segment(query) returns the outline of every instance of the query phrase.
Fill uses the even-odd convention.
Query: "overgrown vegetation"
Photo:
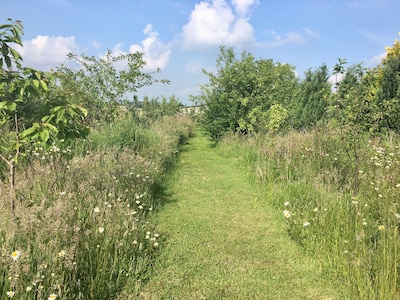
[[[399,249],[398,227],[400,218],[399,210],[400,170],[400,141],[395,135],[362,140],[357,194],[354,193],[354,163],[347,153],[347,147],[343,144],[339,134],[333,135],[330,128],[320,128],[307,132],[291,132],[284,136],[268,137],[261,135],[246,137],[236,135],[224,138],[224,144],[230,145],[230,149],[250,166],[250,172],[253,179],[266,188],[266,198],[281,214],[282,220],[286,220],[288,233],[297,242],[310,254],[320,259],[321,265],[327,273],[343,282],[352,293],[354,299],[396,299],[399,295],[398,283]]]
[[[157,252],[160,238],[155,227],[147,220],[156,205],[155,188],[174,163],[179,145],[190,135],[193,121],[176,113],[177,99],[162,102],[165,110],[155,115],[150,107],[140,112],[138,107],[125,101],[125,92],[134,92],[142,86],[157,82],[152,75],[141,72],[144,64],[140,53],[114,58],[109,52],[103,60],[83,56],[79,58],[84,69],[75,70],[62,66],[56,72],[48,73],[22,67],[22,57],[12,48],[14,43],[21,44],[22,23],[9,20],[9,24],[1,26],[0,41],[2,67],[0,73],[1,158],[0,209],[0,299],[117,299],[122,292],[134,294],[141,286]],[[129,66],[124,71],[118,71],[118,64],[124,62]],[[153,113],[153,118],[144,117]],[[11,209],[8,204],[11,197]]]
[[[176,155],[179,142],[190,133],[190,120],[180,117],[170,117],[153,123],[150,128],[134,125],[136,135],[128,136],[120,129],[131,123],[126,119],[118,120],[113,128],[103,133],[94,129],[86,140],[76,143],[74,148],[61,149],[54,145],[50,150],[35,149],[29,165],[18,176],[16,212],[14,221],[8,221],[4,195],[1,195],[2,210],[1,217],[1,298],[6,298],[7,290],[16,293],[16,299],[46,299],[53,293],[62,299],[111,299],[117,297],[118,293],[127,288],[134,292],[143,280],[158,248],[158,234],[153,225],[148,223],[147,218],[155,206],[154,187],[162,178]],[[110,135],[114,140],[104,143]],[[0,189],[7,190],[3,184]]]
[[[0,44],[1,48],[0,65],[0,122],[1,126],[0,151],[0,158],[4,168],[8,168],[9,190],[9,199],[12,217],[15,213],[15,189],[16,165],[24,158],[29,150],[36,145],[47,147],[57,140],[71,139],[87,135],[88,131],[83,122],[87,112],[84,108],[65,97],[46,97],[47,92],[55,88],[54,76],[31,68],[22,67],[22,58],[18,52],[11,47],[15,44],[22,45],[21,36],[23,32],[23,27],[20,21],[13,22],[9,19],[10,23],[0,26]]]
[[[22,66],[22,57],[12,46],[22,45],[23,23],[10,21],[0,27],[0,188],[0,297],[22,299],[110,299],[137,294],[157,253],[160,235],[148,218],[155,206],[155,188],[174,163],[179,146],[190,134],[193,123],[191,119],[180,115],[181,105],[175,97],[128,101],[127,95],[134,95],[142,86],[169,81],[155,78],[156,74],[143,72],[144,61],[141,52],[115,57],[110,51],[103,58],[69,55],[71,60],[79,62],[80,70],[61,65],[55,72],[45,72]],[[305,73],[304,79],[298,79],[292,66],[264,59],[256,59],[245,50],[238,59],[231,48],[221,47],[216,63],[217,74],[205,72],[211,81],[201,87],[201,95],[192,98],[205,107],[200,120],[213,141],[222,141],[249,164],[252,177],[267,189],[267,198],[279,210],[291,237],[309,253],[318,257],[327,273],[335,275],[359,299],[396,299],[400,297],[399,284],[400,160],[400,43],[397,39],[379,66],[367,70],[362,64],[346,67],[346,60],[340,58],[331,75],[325,65]],[[333,87],[328,80],[332,76],[338,79]]]
[[[324,65],[314,71],[307,71],[304,78],[295,86],[291,76],[287,82],[295,96],[288,102],[283,98],[274,98],[285,110],[276,131],[268,127],[254,126],[244,132],[237,126],[221,129],[216,133],[205,126],[212,138],[221,140],[250,166],[252,177],[266,188],[267,197],[281,213],[291,237],[309,253],[320,258],[322,267],[329,273],[343,281],[357,299],[396,299],[400,297],[398,268],[400,264],[398,227],[400,222],[400,161],[399,118],[400,82],[400,44],[397,39],[393,46],[387,48],[387,54],[380,65],[372,69],[365,69],[361,64],[345,68],[346,60],[340,58],[333,71],[333,77],[339,78],[332,88],[328,82],[329,73]],[[210,75],[210,84],[203,87],[203,94],[199,99],[207,105],[204,120],[207,125],[211,116],[222,116],[220,120],[226,120],[226,115],[219,115],[222,104],[216,100],[220,94],[235,94],[234,87],[222,84],[225,75],[240,71],[232,63],[221,65],[217,59],[218,75]],[[242,110],[242,99],[233,97],[230,101],[234,111],[232,124],[239,124],[242,117],[249,116],[249,111]],[[270,112],[272,105],[263,107],[267,124],[277,120]],[[249,78],[234,76],[242,80],[239,86],[249,86]],[[248,97],[248,106],[258,102],[257,97]],[[238,60],[231,58],[237,64],[245,64],[244,59]],[[247,95],[256,95],[255,90]]]

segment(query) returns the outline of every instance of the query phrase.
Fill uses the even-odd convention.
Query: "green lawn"
[[[160,207],[155,215],[158,230],[164,240],[160,245],[160,252],[148,281],[143,285],[139,299],[344,299],[343,293],[322,276],[323,271],[318,267],[318,262],[306,256],[296,244],[288,237],[282,212],[274,211],[268,204],[267,194],[249,181],[245,170],[240,169],[236,160],[228,155],[221,155],[221,149],[211,147],[206,137],[198,131],[196,136],[190,139],[188,144],[182,147],[177,168],[163,188]]]

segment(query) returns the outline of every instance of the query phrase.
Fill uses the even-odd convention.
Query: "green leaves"
[[[36,122],[29,128],[28,128],[22,132],[20,136],[21,140],[22,143],[26,144],[34,142],[37,142],[43,145],[45,145],[49,143],[50,142],[54,141],[54,137],[51,141],[50,138],[51,136],[55,137],[58,132],[58,128],[55,126],[49,123],[40,123]]]
[[[202,95],[197,98],[198,102],[206,106],[203,116],[203,123],[213,139],[217,140],[229,131],[237,131],[245,133],[252,131],[263,131],[272,129],[267,126],[269,116],[268,112],[271,106],[279,104],[283,107],[289,107],[297,95],[297,80],[292,66],[285,64],[276,63],[272,60],[261,59],[257,60],[249,53],[245,51],[237,59],[232,48],[221,47],[219,56],[216,61],[217,67],[217,74],[204,72],[209,78],[209,83],[201,87]]]
[[[289,115],[289,111],[284,107],[280,104],[273,104],[268,111],[268,121],[266,125],[267,130],[270,132],[275,134],[279,132],[282,128]]]
[[[4,111],[4,115],[7,112],[13,112],[15,111],[17,106],[15,102],[2,101],[4,102],[0,102],[0,111]]]
[[[24,138],[25,138],[30,135],[34,134],[40,126],[38,123],[34,123],[31,127],[25,130],[21,133],[21,137]]]
[[[22,57],[15,49],[11,48],[9,44],[15,43],[22,46],[22,42],[21,37],[23,33],[23,29],[22,22],[18,20],[14,22],[10,19],[6,19],[11,23],[7,24],[0,25],[0,53],[1,51],[0,60],[0,66],[1,70],[5,65],[11,71],[13,61],[17,67],[21,66]]]
[[[328,100],[331,93],[331,85],[328,81],[329,73],[327,66],[324,64],[315,70],[308,69],[305,73],[305,78],[300,83],[298,99],[295,103],[293,110],[294,111],[292,123],[296,129],[308,129],[313,127],[318,122],[325,119],[327,114]]]
[[[88,119],[91,121],[105,120],[110,121],[114,119],[118,110],[118,106],[122,104],[129,93],[136,93],[139,88],[159,82],[164,83],[168,81],[162,80],[158,80],[153,77],[153,73],[147,73],[142,71],[145,64],[142,53],[132,53],[125,55],[115,55],[109,50],[105,57],[99,59],[92,56],[83,55],[79,56],[71,53],[68,55],[69,59],[76,61],[82,66],[81,70],[77,72],[64,66],[59,68],[57,73],[58,79],[65,88],[76,97],[78,103],[88,108],[90,114]],[[121,65],[127,66],[122,70]]]
[[[33,79],[31,82],[33,86],[36,90],[40,90],[41,89],[46,92],[48,91],[48,86],[45,80],[43,80]]]
[[[30,68],[21,67],[22,57],[11,45],[16,44],[22,45],[21,37],[23,28],[21,22],[17,21],[9,24],[0,25],[0,125],[2,125],[0,139],[0,158],[9,167],[10,197],[12,216],[15,212],[15,166],[20,163],[20,158],[27,156],[30,147],[40,145],[45,148],[58,140],[85,137],[89,131],[84,122],[87,112],[84,108],[68,100],[65,94],[59,93],[48,93],[52,90],[61,89],[55,83],[54,77],[49,74]],[[58,98],[51,98],[52,95],[62,95]],[[4,65],[8,69],[3,69]],[[15,66],[17,70],[12,70]]]
[[[0,125],[4,125],[7,121],[8,120],[8,116],[16,111],[17,106],[15,102],[3,101],[1,102],[0,103]]]
[[[21,37],[23,28],[21,22],[17,21],[12,23],[10,19],[11,24],[0,25],[0,62],[8,68],[8,70],[0,69],[0,124],[5,126],[1,129],[5,134],[1,137],[0,144],[2,157],[8,157],[12,161],[17,162],[19,157],[31,146],[37,144],[47,146],[60,139],[65,139],[83,137],[87,135],[89,131],[84,124],[87,113],[86,109],[70,100],[67,95],[55,91],[61,90],[60,85],[55,85],[55,77],[51,74],[21,66],[22,57],[15,49],[11,48],[11,43],[22,45]],[[10,71],[15,66],[17,70]]]

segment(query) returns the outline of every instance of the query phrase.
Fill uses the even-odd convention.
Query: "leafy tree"
[[[345,74],[342,80],[337,83],[337,92],[332,99],[334,100],[331,108],[332,116],[335,120],[341,120],[342,124],[349,126],[356,126],[362,131],[373,133],[378,133],[384,131],[391,130],[400,131],[400,120],[398,117],[400,113],[400,44],[397,39],[392,47],[386,47],[387,55],[382,61],[382,65],[372,69],[366,69],[360,64],[344,69],[345,60],[339,60],[339,64],[335,66],[335,74],[339,72]]]
[[[166,97],[162,96],[161,107],[162,115],[165,116],[172,116],[176,114],[181,113],[183,105],[175,95],[172,95],[168,100]]]
[[[294,114],[294,127],[298,129],[313,127],[317,122],[326,117],[329,96],[331,93],[331,85],[328,81],[329,75],[329,71],[325,63],[314,71],[310,69],[305,72],[305,78],[300,84],[299,91],[299,95]]]
[[[332,124],[336,124],[339,130],[343,147],[354,170],[353,183],[353,190],[354,194],[358,194],[359,182],[359,173],[361,166],[361,159],[365,154],[365,147],[363,147],[365,141],[373,132],[377,130],[377,122],[380,112],[375,102],[375,96],[377,80],[377,73],[375,69],[367,70],[360,64],[352,66],[346,69],[343,64],[343,60],[339,60],[338,64],[334,69],[335,72],[345,72],[343,79],[337,85],[337,91],[332,96],[329,111],[332,122]]]
[[[217,74],[203,71],[209,78],[209,83],[201,86],[201,95],[191,98],[196,102],[204,105],[204,111],[202,115],[202,123],[213,139],[218,140],[228,131],[239,132],[264,131],[269,130],[269,117],[274,115],[268,112],[272,105],[279,104],[286,109],[290,106],[296,95],[297,81],[293,67],[286,64],[275,63],[271,60],[255,59],[253,55],[245,51],[242,52],[240,59],[236,58],[233,49],[221,46],[219,55],[216,60]]]
[[[399,56],[400,54],[400,41],[397,39],[396,38],[392,47],[386,47],[385,50],[387,51],[386,56],[382,61],[383,65],[385,65],[391,60]],[[400,31],[399,34],[400,36]]]
[[[57,70],[58,79],[65,90],[69,92],[78,102],[87,107],[89,112],[88,121],[92,123],[96,121],[112,121],[120,105],[126,102],[126,97],[128,93],[136,93],[138,89],[157,82],[166,83],[170,82],[164,79],[158,80],[153,77],[154,73],[147,73],[142,70],[145,65],[142,53],[138,52],[114,56],[109,50],[104,57],[100,58],[84,55],[78,56],[71,53],[68,55],[69,59],[78,63],[82,67],[77,71],[65,66],[61,66]]]
[[[293,108],[294,102],[297,97],[298,91],[298,82],[293,67],[287,64],[275,63],[271,60],[265,60],[261,59],[256,62],[257,75],[256,90],[252,93],[255,95],[251,98],[249,114],[248,112],[245,122],[250,130],[259,131],[264,131],[277,133],[276,126],[271,126],[271,124],[276,124],[277,119],[281,120],[279,127],[280,132],[285,130],[285,125],[289,125],[290,112]]]
[[[400,132],[400,121],[399,117],[400,111],[400,43],[398,39],[396,39],[392,47],[386,47],[387,52],[386,56],[382,61],[382,65],[379,69],[380,74],[379,79],[380,81],[379,88],[376,95],[376,103],[380,111],[384,112],[380,119],[380,128],[386,128]]]
[[[337,92],[340,82],[340,78],[345,72],[345,67],[343,67],[347,64],[347,60],[344,58],[338,58],[338,63],[334,66],[333,71],[334,71],[333,73],[335,76],[335,88]]]
[[[209,77],[209,83],[201,86],[201,95],[197,97],[193,97],[192,100],[198,103],[205,104],[205,108],[203,114],[202,123],[205,128],[210,134],[212,139],[217,140],[221,138],[227,131],[234,131],[238,129],[239,113],[243,107],[240,103],[245,103],[246,95],[245,91],[246,85],[242,83],[244,74],[238,69],[238,64],[233,49],[221,46],[219,55],[216,60],[217,70],[217,75],[203,70],[203,73]],[[245,52],[242,59],[253,60]]]
[[[360,64],[351,67],[346,70],[344,67],[346,60],[340,60],[334,69],[335,74],[345,73],[344,78],[336,84],[337,92],[333,95],[330,107],[331,117],[338,124],[345,149],[350,161],[354,166],[354,193],[358,193],[358,181],[360,166],[360,159],[363,155],[363,139],[367,138],[369,135],[388,130],[394,130],[399,131],[400,127],[400,122],[398,117],[400,113],[400,44],[397,39],[393,46],[386,48],[387,52],[386,56],[382,61],[382,65],[376,68],[367,70]]]
[[[21,36],[23,32],[22,22],[8,19],[9,23],[0,26],[0,46],[2,50],[0,54],[0,127],[0,158],[9,170],[9,187],[11,210],[13,216],[15,209],[15,167],[25,155],[29,148],[38,144],[46,146],[57,140],[85,136],[88,132],[87,126],[82,125],[87,112],[83,107],[71,102],[66,98],[46,98],[50,90],[57,89],[52,75],[31,68],[21,67],[22,58],[18,52],[10,46],[14,44],[22,45]]]

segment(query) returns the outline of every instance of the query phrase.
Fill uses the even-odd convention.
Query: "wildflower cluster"
[[[152,181],[148,179],[137,181],[135,176],[128,176],[133,180],[127,181],[123,173],[106,171],[103,167],[112,167],[114,163],[103,165],[102,161],[90,156],[72,161],[68,172],[72,176],[64,175],[62,191],[53,194],[53,203],[47,208],[43,207],[37,211],[45,215],[51,215],[55,220],[45,218],[40,222],[36,219],[20,228],[19,237],[23,239],[23,235],[32,236],[28,229],[33,226],[35,235],[39,242],[47,239],[50,243],[37,245],[43,250],[33,254],[27,249],[20,248],[10,251],[8,255],[8,275],[10,279],[3,287],[7,288],[9,298],[20,298],[38,295],[42,298],[54,299],[62,297],[71,298],[78,291],[84,294],[90,292],[84,290],[79,283],[80,278],[84,278],[86,270],[97,270],[95,274],[100,274],[103,270],[108,270],[103,275],[105,280],[108,275],[126,266],[124,270],[124,281],[127,275],[136,276],[142,272],[147,264],[141,265],[134,263],[138,258],[151,259],[153,253],[159,248],[158,233],[151,233],[152,226],[148,223],[145,212],[149,212],[153,209],[152,198],[150,193]],[[79,186],[74,190],[71,185],[77,178],[88,178],[89,174],[94,169],[100,170],[96,178],[92,178],[91,185]],[[128,158],[131,164],[135,164],[134,168],[145,173],[144,168],[149,169],[149,165],[139,158],[136,162],[133,156],[125,156],[124,167],[128,165]],[[40,272],[28,272],[34,270],[36,262],[40,262]],[[79,195],[85,195],[85,201],[76,201]],[[115,176],[115,180],[107,180],[107,173]],[[136,243],[138,247],[131,247]],[[111,261],[108,257],[115,257]]]
[[[35,148],[31,149],[31,153],[30,154],[32,158],[35,158],[39,160],[43,163],[50,162],[55,160],[64,159],[69,159],[71,158],[73,154],[73,150],[69,147],[60,143],[58,146],[54,143],[46,148],[41,147],[37,145]]]
[[[290,236],[308,251],[314,254],[321,254],[321,260],[326,261],[328,256],[329,267],[338,269],[358,280],[351,282],[356,285],[355,290],[365,289],[365,283],[369,282],[369,293],[375,293],[384,286],[387,291],[392,291],[390,284],[382,279],[382,275],[395,285],[398,279],[393,276],[382,274],[395,274],[400,262],[396,253],[400,239],[398,235],[400,220],[400,156],[399,141],[393,137],[387,140],[381,138],[367,139],[359,138],[360,144],[357,149],[349,148],[337,134],[295,134],[276,139],[263,146],[258,156],[262,158],[257,165],[258,174],[274,183],[275,196],[273,201],[287,225]],[[369,294],[365,293],[361,298]]]

